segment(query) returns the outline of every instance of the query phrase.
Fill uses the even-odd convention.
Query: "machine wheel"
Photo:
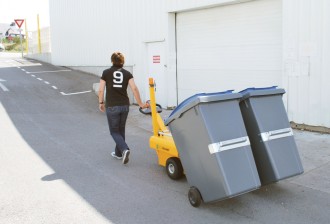
[[[202,198],[199,191],[196,187],[191,187],[189,190],[188,194],[188,198],[190,203],[193,207],[199,207],[202,201]]]
[[[171,157],[173,158],[169,158],[166,163],[166,170],[168,175],[171,179],[176,180],[180,179],[183,175],[183,168],[179,158]]]

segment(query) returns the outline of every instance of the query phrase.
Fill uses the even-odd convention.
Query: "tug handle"
[[[139,110],[142,114],[149,115],[153,112],[152,111],[150,105],[150,100],[147,100],[146,103],[149,104],[149,107],[144,109],[143,110],[140,106]],[[162,111],[162,106],[160,104],[156,104],[156,109],[157,113],[161,113]]]
[[[149,82],[150,100],[150,105],[152,120],[153,130],[154,136],[157,136],[158,134],[159,129],[160,129],[159,125],[157,121],[157,112],[156,105],[155,88],[155,83],[153,78],[149,78]]]

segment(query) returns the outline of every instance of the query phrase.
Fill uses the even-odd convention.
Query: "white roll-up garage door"
[[[205,92],[217,92],[232,89],[239,91],[248,87],[282,86],[282,6],[280,0],[257,0],[244,3],[237,4],[186,12],[177,13],[176,25],[177,33],[177,61],[178,99],[180,103],[186,98],[196,93]]]

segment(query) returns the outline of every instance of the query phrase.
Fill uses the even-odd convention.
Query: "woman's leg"
[[[128,105],[126,106],[121,106],[120,122],[119,127],[119,131],[124,140],[125,140],[125,135],[126,123],[129,111],[129,107]]]
[[[118,106],[114,106],[116,107],[108,107],[106,111],[107,112],[107,116],[110,133],[116,144],[116,156],[122,156],[121,154],[125,149],[128,149],[128,147],[126,143],[124,138],[120,132],[121,114],[121,108]],[[117,154],[117,153],[121,153],[120,154]]]

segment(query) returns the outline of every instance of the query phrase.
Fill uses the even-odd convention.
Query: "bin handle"
[[[250,142],[248,136],[244,136],[246,137],[243,137],[227,140],[215,143],[209,144],[208,146],[210,154],[212,154],[223,151],[237,148],[250,145]]]
[[[292,128],[283,128],[285,129],[280,129],[266,132],[260,133],[261,139],[264,142],[269,141],[275,139],[283,138],[286,137],[293,136],[293,133]]]

